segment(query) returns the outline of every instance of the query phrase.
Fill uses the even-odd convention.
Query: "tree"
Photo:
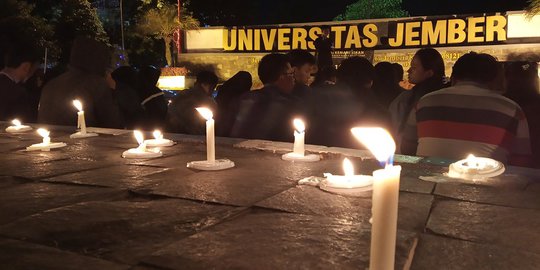
[[[348,6],[347,7],[345,12],[337,16],[335,20],[341,21],[346,20],[371,19],[376,18],[390,18],[405,17],[409,16],[407,11],[401,9],[401,0],[359,0],[359,1]]]
[[[177,9],[176,5],[166,3],[162,3],[162,8],[158,7],[150,9],[144,13],[138,25],[138,31],[143,35],[152,37],[156,39],[163,40],[165,47],[165,55],[167,63],[170,67],[172,63],[171,43],[173,39],[175,32],[179,30],[191,30],[198,29],[200,23],[190,15],[185,12],[181,15],[181,19],[179,22],[177,15]]]
[[[540,13],[540,0],[530,0],[528,1],[527,14],[530,18],[531,17]]]

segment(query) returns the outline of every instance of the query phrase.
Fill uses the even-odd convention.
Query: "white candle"
[[[42,145],[45,146],[49,145],[50,143],[50,136],[49,138],[50,132],[48,130],[41,128],[40,127],[37,131],[38,134],[43,137],[43,140]]]
[[[77,116],[78,114],[77,128],[80,128],[80,133],[82,134],[86,134],[86,129],[85,118],[83,109],[82,104],[79,100],[73,100],[73,105],[78,109]]]
[[[136,152],[146,152],[146,144],[144,141],[144,136],[141,131],[135,130],[134,133],[134,135],[136,139],[139,144],[139,145],[136,150],[138,151]]]
[[[6,132],[13,133],[22,132],[27,131],[32,129],[31,127],[26,125],[22,125],[22,123],[17,119],[15,119],[11,121],[13,125],[6,128]]]
[[[372,177],[365,175],[354,175],[354,168],[352,164],[349,159],[345,158],[343,161],[343,165],[344,175],[335,175],[328,173],[323,174],[326,178],[326,182],[328,186],[338,188],[358,188],[367,186],[372,183]]]
[[[357,139],[365,145],[380,162],[386,163],[385,169],[376,170],[373,174],[374,177],[372,199],[372,225],[371,238],[370,261],[369,269],[375,270],[389,270],[394,269],[396,239],[399,192],[399,187],[401,167],[392,165],[392,161],[395,150],[395,143],[389,133],[385,130],[381,128],[353,128],[351,131]]]
[[[305,126],[304,122],[300,119],[297,118],[293,120],[293,124],[295,128],[294,134],[294,138],[293,153],[297,155],[304,156],[305,154]]]
[[[206,119],[206,133],[207,155],[207,161],[211,162],[215,162],[215,141],[214,128],[215,124],[213,119],[213,115],[212,111],[207,108],[201,107],[195,109],[200,113],[202,117]]]

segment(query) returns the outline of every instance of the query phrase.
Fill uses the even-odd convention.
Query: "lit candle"
[[[137,130],[134,130],[134,136],[138,143],[138,147],[129,149],[123,152],[122,155],[123,158],[154,158],[162,156],[162,153],[159,148],[147,149],[146,147],[146,143],[144,139],[144,136],[142,132]]]
[[[15,119],[11,121],[13,125],[6,128],[6,132],[10,133],[14,133],[27,131],[32,130],[31,126],[23,125],[22,124],[18,119]]]
[[[79,100],[75,99],[77,100],[73,100],[73,104],[77,109],[78,110],[77,115],[78,115],[77,128],[80,128],[80,133],[82,134],[86,134],[86,127],[84,113],[83,109],[82,104]]]
[[[304,122],[300,119],[297,118],[293,120],[293,124],[295,128],[294,134],[294,138],[293,153],[297,155],[304,156],[305,154],[305,145],[304,147],[305,140],[305,126]]]
[[[153,133],[154,138],[157,140],[163,140],[163,135],[160,130],[155,130]]]
[[[343,165],[344,175],[334,175],[330,173],[325,173],[324,175],[326,178],[326,185],[330,187],[339,188],[358,188],[367,186],[372,184],[373,181],[371,176],[363,175],[354,175],[354,169],[353,165],[349,159],[345,158],[343,161]]]
[[[381,128],[353,128],[351,131],[355,137],[369,149],[379,162],[385,162],[385,168],[372,172],[374,177],[372,198],[372,225],[371,238],[370,261],[369,269],[379,270],[394,269],[397,223],[399,188],[401,166],[392,166],[393,156],[396,148],[395,143],[390,134],[385,130]]]
[[[50,136],[49,138],[50,132],[48,130],[41,128],[40,127],[37,131],[38,134],[43,137],[42,145],[45,146],[49,145],[50,143]]]
[[[500,162],[491,158],[477,157],[470,153],[467,158],[450,164],[449,169],[447,176],[454,178],[460,178],[468,180],[479,180],[487,178],[496,176],[504,173],[505,169],[504,165]]]
[[[134,136],[136,139],[139,145],[136,149],[138,153],[139,152],[146,152],[146,144],[144,141],[144,136],[141,131],[135,130],[134,132]]]
[[[206,139],[207,147],[207,161],[212,162],[216,161],[215,160],[215,146],[214,125],[214,120],[212,119],[213,115],[212,111],[207,108],[201,107],[196,108],[196,109],[206,121],[206,135],[207,141]]]

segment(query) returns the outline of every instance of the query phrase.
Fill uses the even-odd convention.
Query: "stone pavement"
[[[65,141],[69,146],[49,152],[24,152],[25,147],[42,139],[34,132],[16,135],[0,132],[0,269],[310,269],[367,269],[369,264],[371,199],[368,193],[362,197],[348,197],[325,192],[316,187],[296,185],[299,179],[310,176],[321,176],[325,171],[340,175],[343,156],[351,154],[355,167],[364,174],[369,174],[380,166],[361,151],[315,148],[321,151],[322,161],[315,163],[294,163],[280,160],[281,150],[270,151],[232,147],[241,140],[218,138],[217,158],[231,158],[236,164],[235,168],[223,171],[203,172],[186,168],[186,162],[205,159],[205,146],[201,137],[172,134],[165,135],[179,142],[176,146],[163,149],[164,157],[150,160],[130,160],[121,158],[122,151],[137,146],[132,134],[108,135],[79,140],[68,139],[73,128],[51,127],[51,141]],[[540,260],[540,171],[513,168],[490,185],[426,182],[417,177],[443,173],[447,167],[428,160],[401,157],[403,170],[401,178],[396,256],[396,269],[538,269]]]

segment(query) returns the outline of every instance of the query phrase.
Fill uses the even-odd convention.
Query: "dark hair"
[[[292,67],[301,67],[301,66],[306,64],[315,65],[316,63],[316,59],[311,53],[306,50],[298,49],[296,49],[291,51],[286,55],[289,57],[289,60]]]
[[[374,75],[374,68],[370,61],[363,57],[356,56],[343,60],[337,70],[337,78],[338,82],[343,82],[351,87],[355,88],[369,83],[373,81]]]
[[[392,63],[392,67],[394,70],[396,76],[398,80],[398,82],[402,80],[403,80],[404,72],[403,66],[401,64],[397,63]]]
[[[147,65],[140,68],[139,73],[139,77],[141,81],[142,85],[143,83],[145,87],[148,87],[155,86],[161,74],[161,70],[151,65]]]
[[[395,84],[399,82],[397,73],[395,68],[394,65],[388,62],[378,62],[374,67],[374,81],[387,85],[390,84]]]
[[[271,83],[277,81],[286,68],[289,61],[288,57],[286,55],[278,53],[272,53],[264,56],[259,63],[258,68],[258,75],[263,84]]]
[[[522,96],[539,95],[538,88],[539,81],[538,74],[538,65],[536,62],[524,61],[512,61],[510,62],[505,62],[504,66],[506,82],[508,86],[507,93],[510,96]]]
[[[217,85],[219,79],[215,73],[211,71],[204,70],[200,72],[199,72],[196,77],[196,82],[194,83],[200,84],[204,83],[209,84],[213,86]]]
[[[452,77],[453,80],[460,80],[471,81],[479,83],[489,83],[496,79],[499,74],[499,65],[496,59],[492,56],[488,54],[482,53],[470,52],[460,57],[453,66]]]
[[[69,64],[72,66],[89,73],[104,76],[107,68],[110,66],[111,60],[111,53],[105,43],[83,36],[77,36],[73,42],[71,49]]]
[[[419,59],[424,69],[433,71],[433,76],[441,80],[445,75],[445,68],[444,61],[440,53],[436,49],[430,48],[422,48],[416,52],[414,56]]]
[[[111,77],[116,81],[118,81],[131,86],[135,86],[136,85],[137,77],[137,70],[130,66],[121,66],[117,68],[111,73]]]

